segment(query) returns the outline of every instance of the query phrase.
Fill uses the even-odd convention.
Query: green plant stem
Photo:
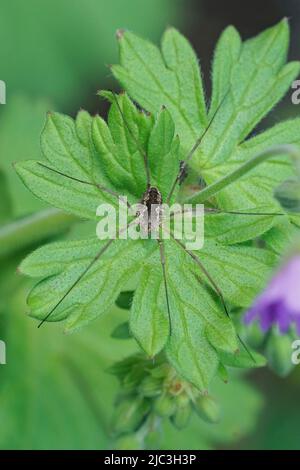
[[[63,232],[71,226],[75,222],[79,220],[76,217],[65,213],[56,209],[47,209],[12,222],[0,228],[0,257],[6,256],[21,250],[27,247],[46,239],[59,234]]]
[[[245,163],[243,164],[235,170],[216,181],[202,190],[187,198],[187,202],[192,203],[203,203],[226,187],[227,187],[239,179],[257,166],[271,158],[276,156],[285,154],[294,161],[298,173],[300,178],[300,153],[298,148],[293,145],[283,145],[271,147],[267,150],[256,155]]]

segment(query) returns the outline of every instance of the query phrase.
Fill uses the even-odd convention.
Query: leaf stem
[[[287,144],[287,145],[274,146],[269,148],[269,149],[259,153],[236,169],[198,192],[187,198],[187,202],[192,203],[203,203],[226,187],[230,185],[260,164],[263,163],[269,159],[279,155],[288,155],[294,162],[300,177],[300,152],[297,146]]]
[[[47,209],[12,222],[0,228],[0,257],[6,256],[53,236],[60,234],[71,226],[75,222],[79,220],[77,217],[65,213],[56,209]]]

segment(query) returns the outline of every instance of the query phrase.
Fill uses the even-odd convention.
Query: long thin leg
[[[37,162],[37,164],[48,170],[67,178],[77,182],[98,188],[99,190],[107,193],[119,199],[119,194],[97,183],[93,183],[88,181],[82,180],[78,178],[71,176],[53,168],[48,166],[43,163],[39,162]],[[127,201],[127,205],[129,208],[131,207],[129,203]]]
[[[147,188],[150,188],[151,184],[151,179],[150,172],[148,155],[147,154],[142,147],[134,134],[132,130],[129,126],[126,120],[123,112],[120,106],[117,98],[115,93],[113,92],[112,92],[114,99],[122,118],[125,125],[131,136],[135,142],[141,155],[142,155],[144,162],[147,180]]]
[[[179,184],[186,170],[186,168],[189,162],[200,145],[211,126],[214,120],[225,100],[229,92],[229,89],[225,94],[216,110],[213,115],[205,130],[204,131],[196,141],[192,148],[188,154],[185,160],[181,162],[180,167],[179,173],[178,174],[174,181],[170,191],[166,199],[166,203],[168,204],[175,190],[177,184]]]
[[[70,293],[74,288],[82,279],[90,269],[99,259],[106,251],[115,240],[116,239],[110,239],[100,250],[91,261],[89,264],[79,276],[59,301],[51,310],[40,323],[38,326],[38,328],[42,326],[42,325],[51,315],[56,309]],[[119,231],[119,234],[123,232],[128,229],[129,226],[135,224],[133,223],[137,223],[137,219],[136,219],[131,222],[125,227],[123,229]]]
[[[85,269],[71,286],[59,301],[51,310],[40,323],[38,326],[39,329],[43,324],[44,322],[48,320],[48,319],[57,308],[70,293],[75,287],[82,279],[89,270],[95,263],[97,261],[98,261],[102,254],[107,250],[114,240],[115,239],[112,239],[105,245],[101,249],[96,255]]]
[[[160,252],[160,257],[162,268],[164,284],[167,308],[169,321],[169,327],[170,335],[172,332],[172,328],[171,317],[169,299],[168,287],[167,283],[166,268],[166,262],[164,245],[163,240],[159,238],[157,241],[158,241]]]
[[[174,237],[172,233],[170,232],[171,237],[198,265],[209,281],[220,298],[221,301],[227,316],[229,317],[229,312],[226,305],[222,292],[212,277],[199,259],[192,251],[188,250],[182,242]]]
[[[221,301],[227,317],[231,319],[225,300],[222,292],[215,282],[212,277],[202,263],[196,255],[185,247],[185,245],[177,239],[175,238],[171,232],[169,232],[173,240],[195,261],[207,278],[211,284],[218,295]],[[242,345],[253,362],[256,363],[256,362],[253,356],[244,342],[238,333],[236,333],[239,340]]]
[[[252,212],[232,211],[225,211],[220,209],[210,208],[206,208],[205,211],[207,213],[227,214],[237,215],[262,216],[285,216],[288,215],[284,213],[270,212]]]
[[[225,214],[253,216],[284,216],[288,215],[284,213],[270,212],[252,212],[230,211],[225,211],[220,209],[210,208],[205,208],[203,213],[221,214]],[[174,218],[176,215],[185,214],[191,214],[195,216],[195,209],[188,209],[186,210],[178,211],[170,213],[170,218]]]

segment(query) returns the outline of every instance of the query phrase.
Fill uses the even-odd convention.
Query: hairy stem
[[[239,179],[257,166],[271,158],[280,155],[286,155],[293,160],[300,177],[300,151],[295,145],[282,145],[271,147],[267,150],[259,153],[236,169],[200,191],[187,198],[187,202],[192,203],[203,203],[226,187],[227,187]]]

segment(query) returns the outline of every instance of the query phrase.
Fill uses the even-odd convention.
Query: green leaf
[[[158,260],[156,260],[156,266],[152,264],[146,264],[143,268],[138,287],[135,293],[130,316],[130,329],[140,345],[150,357],[155,357],[165,345],[169,336],[169,321],[168,317],[162,273]]]
[[[152,185],[160,188],[163,199],[165,199],[179,170],[179,141],[175,134],[174,124],[169,112],[164,107],[160,110],[155,122],[152,117],[138,110],[133,104],[127,95],[116,96],[108,92],[101,92],[100,95],[109,99],[112,103],[108,117],[108,126],[101,117],[96,117],[93,124],[92,133],[93,141],[98,154],[97,158],[100,174],[104,172],[114,187],[126,194],[130,193],[140,199],[141,195],[145,190],[145,183],[146,175],[144,158],[146,152],[151,174]]]
[[[131,133],[125,125],[116,103],[111,106],[108,125],[99,117],[92,118],[84,111],[79,112],[75,121],[69,117],[55,113],[49,114],[41,139],[42,152],[47,162],[40,162],[47,165],[48,169],[35,161],[24,161],[16,164],[16,170],[27,187],[39,198],[59,208],[83,218],[95,219],[97,206],[102,202],[117,203],[117,199],[94,185],[98,184],[110,190],[120,191],[120,195],[128,195],[131,202],[141,197],[146,188],[144,163],[140,148],[144,145],[148,147],[150,167],[156,165],[158,147],[162,156],[154,176],[157,186],[161,184],[163,195],[166,195],[166,184],[174,178],[179,167],[178,142],[174,135],[174,125],[167,111],[163,110],[154,128],[152,118],[137,110],[126,95],[119,97],[119,104],[130,127]],[[77,178],[72,180],[66,176]]]
[[[215,50],[212,68],[212,96],[210,106],[210,115],[213,116],[230,86],[232,69],[235,65],[239,58],[241,51],[242,42],[238,32],[233,26],[229,26],[222,33],[218,42]]]
[[[137,199],[145,190],[145,166],[143,156],[140,152],[140,148],[144,147],[148,140],[152,122],[152,118],[138,111],[126,94],[117,98],[119,107],[111,95],[112,104],[108,117],[108,124],[100,117],[97,115],[93,121],[92,130],[92,137],[96,152],[97,163],[96,170],[98,165],[97,177],[104,173],[106,177],[114,187],[122,194],[132,193]]]
[[[74,331],[109,310],[130,278],[139,279],[132,307],[130,327],[141,346],[151,356],[157,354],[166,344],[169,358],[179,372],[201,389],[206,389],[218,366],[218,356],[215,347],[232,352],[238,347],[233,324],[220,311],[220,304],[213,299],[205,286],[201,287],[194,274],[181,272],[188,256],[172,242],[166,243],[167,273],[170,295],[172,326],[171,341],[169,337],[169,320],[158,246],[155,241],[116,240],[92,266],[91,264],[107,243],[94,238],[86,240],[58,243],[40,248],[23,261],[20,267],[22,273],[41,279],[28,296],[30,315],[42,321],[50,311],[50,322],[66,320],[66,331]],[[98,118],[91,119],[87,113],[81,112],[75,121],[65,116],[55,114],[49,116],[42,138],[43,153],[48,165],[60,172],[81,180],[94,181],[108,181],[117,193],[122,184],[132,196],[139,194],[140,199],[146,186],[146,177],[142,153],[146,148],[149,154],[150,168],[154,183],[166,194],[178,170],[178,143],[174,135],[174,126],[169,113],[163,108],[155,121],[137,110],[124,94],[118,99],[120,108],[130,116],[131,133],[123,122],[116,102],[111,107],[108,126]],[[82,183],[68,178],[42,166],[35,161],[18,164],[18,172],[34,192],[48,201],[78,215],[92,218],[96,205],[103,194],[91,185],[82,187]],[[124,179],[123,170],[136,177],[131,180]],[[199,308],[197,290],[201,295],[203,306]],[[180,293],[174,288],[180,283]],[[183,350],[177,350],[179,343]],[[134,168],[139,169],[135,174]]]
[[[81,134],[78,132],[77,127],[82,122],[79,117],[76,122],[68,116],[57,113],[48,113],[45,126],[41,136],[41,150],[48,163],[59,170],[78,178],[84,178],[88,176],[91,170],[91,163],[87,146],[80,139]]]
[[[215,281],[225,297],[231,304],[243,307],[248,307],[261,290],[263,286],[267,281],[276,263],[277,257],[267,250],[243,246],[223,246],[212,240],[206,240],[202,250],[196,252],[203,265],[210,275]],[[209,282],[205,275],[198,270],[202,279],[209,284]]]
[[[57,171],[90,183],[94,183],[92,175],[93,163],[91,150],[83,136],[84,131],[83,122],[83,112],[79,112],[76,121],[69,117],[56,113],[49,113],[41,138],[41,145],[43,154],[46,160],[42,163]],[[95,187],[75,181],[42,166],[35,160],[16,163],[15,167],[19,175],[27,187],[37,196],[43,200],[59,208],[83,218],[96,219],[96,209],[100,203],[108,201],[108,196]],[[102,182],[98,180],[98,185]]]
[[[166,199],[174,181],[177,176],[179,169],[180,156],[179,151],[179,141],[178,136],[174,137],[175,130],[175,126],[170,114],[166,108],[162,108],[157,118],[149,139],[148,152],[149,163],[151,174],[154,184],[159,188],[164,202]],[[178,193],[175,190],[173,198]]]
[[[289,38],[289,30],[287,20],[283,20],[277,25],[264,31],[256,37],[245,42],[242,47],[239,59],[231,70],[230,90],[222,106],[222,112],[218,113],[194,160],[195,165],[202,165],[209,169],[231,159],[237,145],[244,140],[255,126],[285,94],[293,80],[299,72],[299,63],[292,63],[285,65]],[[206,170],[204,176],[210,173]]]
[[[222,161],[227,160],[235,145],[244,139],[255,125],[273,106],[282,96],[299,70],[299,63],[292,63],[285,66],[289,35],[287,20],[283,20],[276,26],[267,30],[254,39],[246,41],[240,51],[240,44],[236,32],[231,28],[221,37],[216,53],[214,64],[214,82],[216,89],[213,93],[218,96],[220,87],[219,81],[223,79],[223,70],[219,52],[224,50],[224,41],[231,43],[227,49],[235,58],[228,62],[232,67],[225,72],[225,83],[230,82],[230,94],[222,107],[222,115],[218,115],[201,150],[197,153],[199,162],[204,163],[203,155],[210,166],[222,156]],[[131,33],[125,32],[119,40],[121,66],[114,66],[112,70],[115,76],[134,99],[151,112],[156,112],[162,104],[167,105],[172,115],[184,147],[191,147],[205,124],[205,119],[199,120],[197,113],[203,114],[203,106],[197,106],[197,110],[193,114],[197,101],[194,96],[200,96],[199,92],[192,95],[190,81],[199,76],[196,58],[185,53],[186,61],[180,60],[187,47],[186,42],[176,31],[172,30],[165,33],[162,46],[162,53],[152,44],[139,38]],[[174,67],[167,55],[172,49],[173,57],[178,57],[176,61],[176,76],[186,77],[188,58],[190,63],[189,67],[193,67],[193,73],[189,73],[189,77],[179,89],[185,98],[181,107],[172,72]],[[196,135],[186,129],[196,127]],[[222,133],[225,137],[220,141]],[[230,126],[230,133],[226,130]],[[178,104],[174,107],[173,101]]]
[[[287,220],[286,219],[263,235],[263,239],[265,242],[268,248],[272,249],[275,253],[280,254],[287,252],[290,248],[299,233],[299,229],[293,224]]]
[[[116,240],[99,261],[93,265],[88,274],[76,285],[72,291],[53,313],[49,319],[51,321],[59,321],[68,317],[66,327],[68,331],[78,329],[93,319],[105,313],[114,303],[126,279],[134,275],[141,261],[147,252],[144,245],[130,241]],[[31,315],[40,320],[58,303],[80,275],[87,267],[106,242],[94,239],[54,243],[44,247],[40,248],[26,258],[20,266],[20,272],[35,277],[43,277],[44,279],[36,285],[29,295],[28,304],[31,310]]]
[[[225,352],[220,352],[220,358],[224,365],[231,367],[240,368],[256,368],[263,367],[268,363],[264,356],[248,348],[251,354],[247,351],[241,345],[241,351],[237,354],[233,355]]]
[[[167,348],[167,355],[169,360],[183,378],[188,380],[201,390],[206,390],[212,378],[216,373],[219,363],[217,349],[233,352],[238,348],[236,333],[231,322],[219,304],[215,302],[205,287],[201,285],[192,271],[193,268],[182,270],[181,265],[192,266],[188,255],[173,247],[172,254],[169,253],[169,262],[167,270],[170,293],[171,325],[171,336]]]
[[[117,339],[131,339],[132,337],[132,335],[130,333],[129,326],[128,322],[123,322],[114,329],[111,335],[112,338]]]
[[[218,196],[218,199],[224,208],[246,209],[255,207],[259,210],[263,200],[263,207],[260,211],[278,212],[282,212],[282,208],[274,198],[274,190],[279,186],[282,181],[292,177],[294,173],[293,168],[289,159],[282,155],[270,160],[254,169],[245,177],[232,184],[229,188],[225,188]],[[217,165],[215,175],[216,179],[222,175],[228,173],[233,169],[257,154],[266,150],[271,147],[288,143],[299,145],[300,119],[297,118],[277,124],[270,129],[257,135],[247,140],[238,147],[231,160],[218,167]],[[264,233],[259,229],[258,234]]]
[[[29,296],[30,313],[41,320],[63,298],[49,319],[55,321],[66,319],[67,330],[77,329],[108,310],[121,291],[126,289],[127,278],[135,279],[135,292],[131,311],[130,328],[141,347],[151,357],[163,350],[178,374],[202,391],[206,391],[221,364],[252,367],[249,357],[236,354],[239,344],[234,326],[226,314],[218,290],[222,290],[225,302],[237,307],[247,307],[266,280],[276,261],[276,256],[266,250],[241,245],[270,230],[279,221],[272,216],[236,216],[232,213],[207,216],[206,227],[208,236],[203,250],[196,254],[215,281],[215,285],[192,258],[173,240],[164,241],[165,272],[169,304],[168,312],[164,279],[158,244],[154,241],[116,241],[85,275],[81,277],[104,243],[94,239],[45,248],[24,261],[21,270],[30,275],[39,275],[42,279]],[[118,97],[111,93],[101,93],[112,102],[107,123],[99,117],[92,118],[81,113],[75,121],[60,115],[49,123],[43,138],[43,154],[61,172],[70,172],[77,178],[108,185],[115,193],[129,195],[130,201],[140,201],[147,186],[144,153],[148,154],[152,185],[156,185],[165,199],[177,173],[182,152],[192,147],[197,137],[208,126],[201,80],[196,58],[186,40],[172,29],[163,36],[162,55],[157,48],[129,33],[119,33],[122,66],[113,68],[114,73],[121,75],[132,98],[152,112],[150,116],[137,108],[126,94]],[[283,95],[299,68],[298,64],[284,65],[288,40],[288,29],[285,21],[241,45],[237,34],[231,29],[224,33],[215,56],[214,67],[214,106],[222,105],[222,112],[217,114],[194,158],[194,166],[209,183],[235,168],[261,148],[279,139],[298,140],[297,120],[243,142],[259,121]],[[220,207],[249,211],[264,207],[278,207],[267,191],[280,181],[282,167],[289,173],[292,169],[286,164],[274,172],[271,163],[272,182],[265,171],[255,170],[263,182],[254,191],[246,178],[241,179],[242,191],[227,189],[210,202]],[[70,189],[60,202],[53,186],[60,179],[55,173],[55,180],[45,173],[36,176],[34,181],[28,169],[27,184],[52,204],[64,204],[64,209],[92,218],[97,198],[102,199],[102,193],[90,186],[84,197],[78,194],[78,181],[64,181],[64,188]],[[216,79],[222,68],[222,55],[228,41],[231,60],[225,72],[225,82],[232,87],[223,102],[221,82]],[[129,376],[127,386],[132,388],[137,378]],[[46,176],[50,180],[48,190],[44,192]],[[262,365],[264,360],[258,356],[257,364]],[[181,138],[180,150],[176,132]]]
[[[263,234],[284,218],[281,216],[275,217],[271,215],[249,215],[254,212],[253,208],[249,208],[248,211],[243,208],[240,214],[216,213],[206,214],[204,222],[205,230],[205,237],[223,245],[231,245],[248,241],[258,236],[258,234]],[[261,206],[255,208],[255,213],[268,214],[269,207]],[[247,214],[243,216],[243,212],[247,212]]]
[[[221,106],[204,138],[190,163],[208,185],[231,171],[259,151],[276,144],[299,143],[299,120],[289,121],[278,125],[257,137],[244,141],[249,134],[258,123],[285,94],[293,80],[299,74],[299,62],[292,62],[285,65],[289,39],[288,20],[284,19],[274,27],[268,29],[254,38],[241,43],[238,33],[230,26],[222,34],[217,46],[213,63],[213,87],[210,116]],[[172,69],[166,55],[165,39],[170,33],[165,34],[161,53],[157,47],[126,31],[119,41],[121,65],[113,66],[113,73],[132,97],[150,112],[157,112],[162,104],[166,104],[172,116],[184,150],[187,154],[206,127],[204,118],[200,119],[193,110],[196,102],[195,96],[187,92],[185,85],[180,86],[186,98],[182,102],[172,83]],[[281,208],[273,199],[273,190],[278,184],[291,175],[291,165],[280,157],[261,166],[216,196],[216,202],[220,208],[240,210],[260,209],[263,204],[272,213]],[[248,237],[258,236],[269,230],[278,221],[271,217],[249,219]],[[176,76],[184,77],[187,69],[186,63],[177,60]],[[234,230],[237,242],[245,240],[245,231],[243,226]],[[185,49],[181,42],[176,42],[178,58]],[[203,106],[198,105],[198,111],[203,116]],[[200,70],[196,70],[190,77],[198,76]],[[189,62],[195,67],[194,59]],[[178,105],[174,106],[173,97]]]
[[[125,292],[121,292],[116,301],[116,305],[120,308],[128,310],[131,308],[132,303],[134,295],[134,292],[132,291],[123,291]]]
[[[114,75],[133,98],[145,108],[153,113],[157,113],[164,104],[171,113],[176,125],[176,130],[185,148],[192,145],[201,131],[206,127],[207,123],[203,89],[199,68],[199,64],[194,52],[186,39],[172,27],[164,34],[162,42],[162,53],[151,43],[142,39],[130,32],[126,31],[119,38],[121,66],[116,65],[111,68]]]
[[[103,193],[91,186],[84,185],[74,181],[70,180],[65,177],[43,167],[35,160],[29,160],[15,164],[15,168],[18,174],[24,183],[37,197],[46,202],[69,213],[73,214],[83,219],[96,219],[96,209],[103,201],[104,197]]]

